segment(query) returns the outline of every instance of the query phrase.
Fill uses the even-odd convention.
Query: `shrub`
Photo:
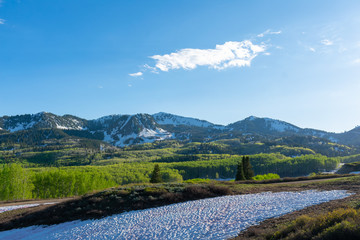
[[[353,209],[349,208],[350,209],[338,209],[323,215],[312,217],[305,215],[301,216],[297,219],[292,222],[288,225],[282,228],[276,232],[268,235],[267,238],[273,240],[286,238],[287,239],[316,239],[321,240],[325,239],[329,240],[336,239],[360,239],[360,210]]]
[[[258,181],[273,179],[278,179],[281,177],[278,174],[270,173],[262,175],[257,175],[251,179]]]

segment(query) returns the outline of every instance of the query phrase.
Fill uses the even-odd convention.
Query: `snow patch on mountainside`
[[[171,133],[163,129],[159,128],[154,129],[144,128],[139,134],[133,133],[125,135],[118,132],[118,128],[112,130],[110,134],[105,131],[104,132],[104,137],[103,141],[104,141],[119,147],[122,147],[134,144],[145,143],[151,143],[155,141],[170,139],[174,138],[174,134]]]
[[[14,132],[28,129],[34,126],[37,123],[34,121],[29,122],[31,123],[17,123],[17,125],[13,127],[8,128],[8,129],[10,132]]]
[[[274,130],[280,132],[290,131],[299,132],[299,129],[287,123],[272,119],[268,118],[264,118],[265,122],[266,120],[267,125],[269,125],[271,130]]]
[[[83,127],[79,126],[71,127],[59,125],[56,123],[56,127],[57,129],[70,130],[83,130]]]
[[[111,135],[106,132],[105,130],[104,132],[104,137],[103,141],[110,143],[113,143],[114,141],[114,140]]]
[[[206,127],[204,128],[210,127],[225,128],[222,126],[217,126],[211,123],[204,120],[195,119],[195,118],[184,117],[166,113],[161,112],[156,114],[152,115],[157,123],[163,125],[175,125],[173,126],[183,125],[201,127]]]
[[[119,147],[123,147],[129,145],[134,144],[135,139],[139,136],[138,135],[134,133],[127,135],[122,135],[120,134],[116,136],[120,139],[117,141],[116,141],[114,145]]]
[[[140,137],[149,138],[160,138],[162,140],[170,137],[173,135],[168,132],[160,128],[156,128],[155,130],[146,128],[144,128],[139,134]]]

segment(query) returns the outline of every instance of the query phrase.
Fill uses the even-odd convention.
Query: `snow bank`
[[[27,205],[22,205],[10,206],[0,207],[0,213],[13,210],[22,208],[26,208],[38,206],[41,204],[25,204]]]
[[[302,209],[308,206],[346,197],[352,194],[342,191],[312,191],[292,192],[267,193],[219,197],[187,202],[149,209],[129,212],[108,217],[98,220],[76,221],[45,227],[38,226],[12,230],[10,231],[0,232],[0,239],[225,239],[236,236],[239,232],[266,219],[279,216],[294,211]]]

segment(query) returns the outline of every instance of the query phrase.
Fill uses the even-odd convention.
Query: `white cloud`
[[[133,73],[129,74],[129,76],[134,77],[138,77],[143,75],[143,73],[141,72],[135,72],[137,73]]]
[[[313,52],[316,52],[316,49],[311,47],[308,49]]]
[[[332,41],[328,39],[323,39],[321,42],[322,44],[326,46],[330,46],[333,45],[333,41]]]
[[[271,35],[275,35],[273,34],[277,35],[282,33],[282,31],[281,30],[277,31],[272,31],[269,29],[267,30],[266,31],[262,33],[257,35],[257,37],[264,37],[266,35],[270,34]]]
[[[5,20],[4,19],[0,19],[0,24],[5,24]]]
[[[260,53],[265,51],[267,47],[263,44],[259,45],[254,44],[249,40],[239,42],[231,41],[227,42],[222,45],[216,45],[215,49],[190,49],[192,48],[182,49],[173,53],[162,55],[156,55],[149,57],[157,61],[155,67],[156,68],[162,71],[167,71],[175,69],[187,69],[189,70],[194,69],[199,66],[208,66],[215,69],[223,69],[231,67],[237,67],[250,66],[252,60]]]

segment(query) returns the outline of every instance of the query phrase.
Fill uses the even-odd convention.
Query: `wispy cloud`
[[[263,44],[260,45],[254,44],[249,40],[238,42],[232,40],[221,45],[216,45],[215,49],[198,49],[186,48],[173,53],[162,55],[156,55],[149,57],[156,61],[155,68],[161,71],[167,71],[175,69],[185,69],[189,70],[197,68],[199,66],[207,66],[214,69],[223,69],[231,67],[239,67],[250,66],[252,60],[260,53],[266,51],[266,46]]]
[[[325,45],[326,46],[330,46],[334,44],[333,41],[332,41],[328,39],[323,39],[322,41],[321,39],[321,44]]]
[[[316,52],[316,49],[312,47],[309,47],[309,50],[312,52]]]
[[[156,67],[152,67],[147,64],[146,63],[143,67],[146,69],[144,70],[149,70],[153,73],[154,73],[158,74],[159,72],[157,68]]]
[[[4,19],[0,19],[0,24],[5,24],[5,20]]]
[[[266,31],[262,33],[257,35],[257,37],[264,37],[266,35],[277,35],[282,33],[282,32],[281,30],[277,31],[272,31],[269,29],[267,30]]]
[[[139,77],[143,75],[143,73],[141,72],[135,72],[137,73],[133,73],[129,74],[129,76],[134,77]]]

